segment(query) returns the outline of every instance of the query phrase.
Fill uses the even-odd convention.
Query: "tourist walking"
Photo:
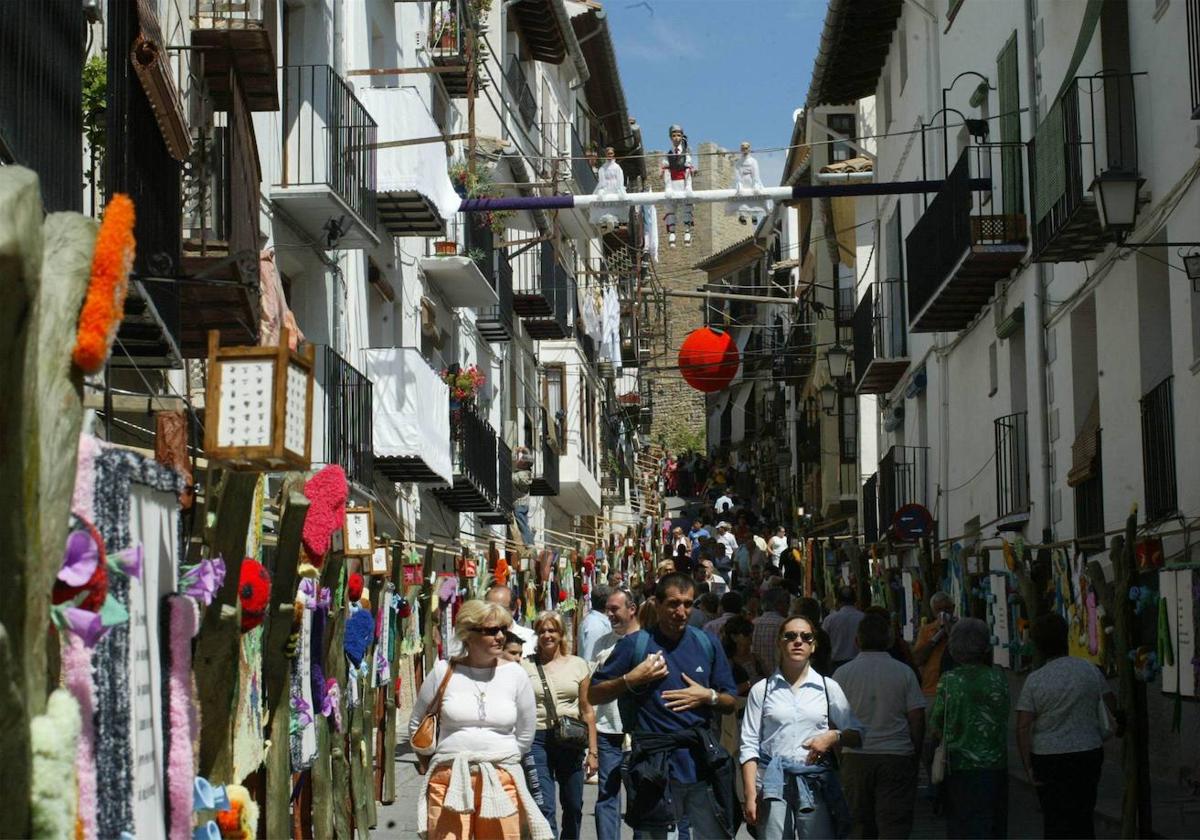
[[[432,748],[416,750],[429,758],[428,771],[423,777],[417,803],[419,836],[490,839],[529,836],[537,840],[548,840],[554,835],[525,783],[520,758],[529,751],[534,738],[536,715],[532,686],[521,666],[503,659],[504,634],[513,621],[508,611],[497,604],[474,600],[463,603],[455,620],[455,634],[463,644],[464,656],[457,661],[438,661],[426,676],[416,698],[409,726],[409,738],[428,732],[422,725],[427,712],[435,717]]]
[[[1002,838],[1006,836],[1008,800],[1007,754],[1009,701],[1007,679],[1001,670],[992,664],[991,632],[988,624],[978,619],[966,618],[958,621],[949,634],[948,649],[956,664],[954,669],[946,672],[938,683],[929,719],[932,733],[945,747],[945,797],[947,816],[947,838]]]
[[[595,671],[588,699],[598,705],[622,698],[626,730],[631,736],[632,750],[627,760],[627,824],[647,837],[665,838],[686,814],[694,837],[709,840],[734,837],[739,821],[735,794],[733,758],[720,747],[713,734],[713,714],[734,712],[736,689],[725,654],[716,639],[698,628],[689,628],[686,621],[694,599],[695,583],[685,575],[671,574],[658,581],[655,596],[658,623],[654,629],[629,634],[620,640],[607,661]]]
[[[1017,742],[1025,770],[1038,795],[1043,815],[1045,838],[1095,838],[1094,815],[1103,756],[1104,729],[1109,729],[1109,716],[1122,728],[1114,694],[1095,665],[1068,654],[1068,623],[1059,614],[1053,613],[1039,617],[1032,626],[1032,639],[1044,664],[1028,676],[1017,701]]]
[[[728,591],[720,597],[720,615],[704,625],[702,629],[715,635],[720,639],[722,626],[732,618],[742,614],[744,602],[741,594],[735,591]]]
[[[817,635],[817,642],[816,649],[810,659],[812,667],[816,668],[817,672],[830,677],[833,673],[832,664],[832,645],[828,634],[821,625],[821,605],[815,598],[807,597],[795,600],[790,608],[790,615],[808,618]]]
[[[761,613],[754,621],[753,649],[760,662],[773,663],[778,659],[778,631],[784,621],[790,601],[789,593],[781,587],[775,587],[767,590],[761,597]]]
[[[827,616],[822,625],[829,635],[832,645],[831,658],[834,673],[842,665],[854,658],[857,653],[856,636],[858,625],[864,614],[856,605],[856,594],[851,586],[842,586],[837,591],[838,608]]]
[[[942,660],[947,649],[949,636],[956,621],[954,600],[946,593],[938,590],[930,599],[930,606],[935,620],[922,625],[912,652],[916,666],[920,669],[922,689],[926,696],[932,699],[942,672]]]
[[[846,748],[841,755],[842,781],[851,810],[854,836],[865,838],[907,838],[912,830],[915,799],[917,791],[917,762],[924,736],[926,703],[914,670],[888,653],[894,638],[888,615],[867,611],[858,627],[857,639],[860,652],[853,660],[837,669],[834,676],[846,695],[852,709],[865,726],[863,745],[858,748]]]
[[[590,595],[590,609],[580,624],[578,642],[578,654],[585,662],[591,662],[593,658],[594,648],[599,639],[613,630],[605,613],[605,608],[608,598],[612,591],[607,585],[594,585]]]
[[[622,760],[625,735],[617,700],[595,706],[598,753],[598,790],[595,810],[596,840],[620,840],[621,809],[620,804],[621,782],[620,768]],[[611,631],[596,642],[591,663],[594,670],[605,664],[622,638],[641,629],[637,617],[637,606],[629,590],[618,589],[609,594],[604,610],[611,624]]]
[[[781,624],[777,638],[777,667],[771,676],[751,687],[743,717],[739,755],[745,792],[744,812],[747,822],[756,827],[759,840],[847,837],[850,826],[849,813],[834,765],[836,747],[861,745],[861,727],[837,681],[818,674],[809,663],[817,640],[814,626],[804,617],[791,617]]]
[[[537,723],[531,749],[537,766],[543,813],[554,837],[572,840],[579,838],[583,812],[583,790],[585,769],[590,774],[598,770],[598,749],[594,709],[587,699],[587,687],[591,669],[586,661],[567,652],[564,620],[558,612],[546,611],[539,614],[533,626],[539,638],[535,655],[521,663],[532,684],[537,706]],[[561,834],[555,811],[556,788],[562,811]]]

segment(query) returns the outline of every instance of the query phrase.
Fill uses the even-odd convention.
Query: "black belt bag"
[[[555,704],[541,662],[534,660],[543,686],[543,699],[547,712],[548,732],[558,744],[564,747],[576,749],[588,749],[588,731],[585,723],[578,718],[570,716],[559,716],[556,711]]]

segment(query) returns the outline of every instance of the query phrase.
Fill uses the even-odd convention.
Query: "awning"
[[[1076,438],[1072,445],[1072,465],[1067,477],[1068,486],[1075,487],[1096,476],[1100,452],[1100,422],[1099,397],[1097,396],[1092,403]]]
[[[366,373],[372,384],[373,420],[373,447],[377,466],[386,461],[410,462],[408,468],[415,470],[418,466],[449,484],[453,481],[450,441],[449,396],[448,387],[415,348],[366,349]]]
[[[444,142],[440,139],[443,134],[417,92],[407,88],[386,88],[362,87],[357,90],[358,97],[378,124],[376,141],[381,144],[406,140],[427,140],[418,144],[389,148],[385,146],[378,149],[376,161],[377,173],[377,194],[414,192],[426,197],[444,221],[451,218],[458,212],[461,200],[450,179]]]

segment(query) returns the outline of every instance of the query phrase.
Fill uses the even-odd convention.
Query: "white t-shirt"
[[[516,663],[503,661],[493,668],[474,668],[458,664],[450,678],[442,703],[440,718],[440,735],[435,754],[439,756],[463,752],[502,753],[522,755],[529,751],[533,740],[536,720],[533,688],[525,671]],[[409,737],[415,732],[437,692],[449,664],[442,659],[425,678],[414,704],[409,726]]]
[[[733,508],[733,500],[727,495],[723,495],[716,500],[715,509],[718,513],[723,513]]]
[[[866,727],[862,747],[857,749],[845,748],[848,753],[856,752],[885,755],[912,755],[914,751],[906,713],[925,708],[926,700],[912,668],[894,659],[885,651],[862,651],[856,658],[837,669],[834,675],[856,714]]]
[[[788,545],[788,541],[786,537],[776,535],[771,538],[768,544],[770,552],[777,565],[782,554]]]
[[[596,726],[598,732],[608,734],[621,734],[623,730],[622,722],[620,717],[618,700],[613,700],[595,707]],[[592,673],[606,662],[619,641],[624,638],[612,631],[598,639],[594,647],[592,660],[590,664]]]
[[[1016,709],[1034,713],[1032,752],[1040,755],[1061,754],[1087,751],[1102,747],[1103,741],[1100,726],[1099,707],[1102,695],[1111,691],[1097,667],[1081,658],[1062,656],[1051,660],[1028,676],[1020,693]]]

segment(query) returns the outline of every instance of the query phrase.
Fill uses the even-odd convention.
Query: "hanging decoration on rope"
[[[756,228],[762,218],[773,210],[773,202],[769,199],[756,199],[764,185],[760,176],[758,163],[751,153],[751,144],[743,141],[740,145],[740,156],[736,163],[735,176],[733,185],[736,195],[742,200],[726,204],[726,215],[736,215],[740,223],[744,225],[749,224]]]
[[[676,226],[680,215],[685,229],[683,242],[685,247],[691,245],[694,220],[694,204],[690,201],[692,190],[692,177],[696,170],[689,149],[687,137],[680,125],[672,124],[669,130],[671,149],[662,159],[661,166],[665,192],[668,202],[668,209],[664,220],[668,234],[668,245],[673,248],[676,244]]]
[[[737,373],[740,363],[740,355],[735,342],[729,333],[708,327],[701,327],[691,332],[685,339],[680,348],[678,360],[681,375],[690,386],[701,392],[710,393],[720,391],[727,387]]]
[[[628,205],[622,203],[626,197],[623,170],[616,161],[614,148],[610,146],[605,149],[605,163],[599,168],[597,185],[593,192],[600,202],[590,207],[589,220],[598,226],[605,232],[613,231],[622,221],[622,216],[628,216]]]

